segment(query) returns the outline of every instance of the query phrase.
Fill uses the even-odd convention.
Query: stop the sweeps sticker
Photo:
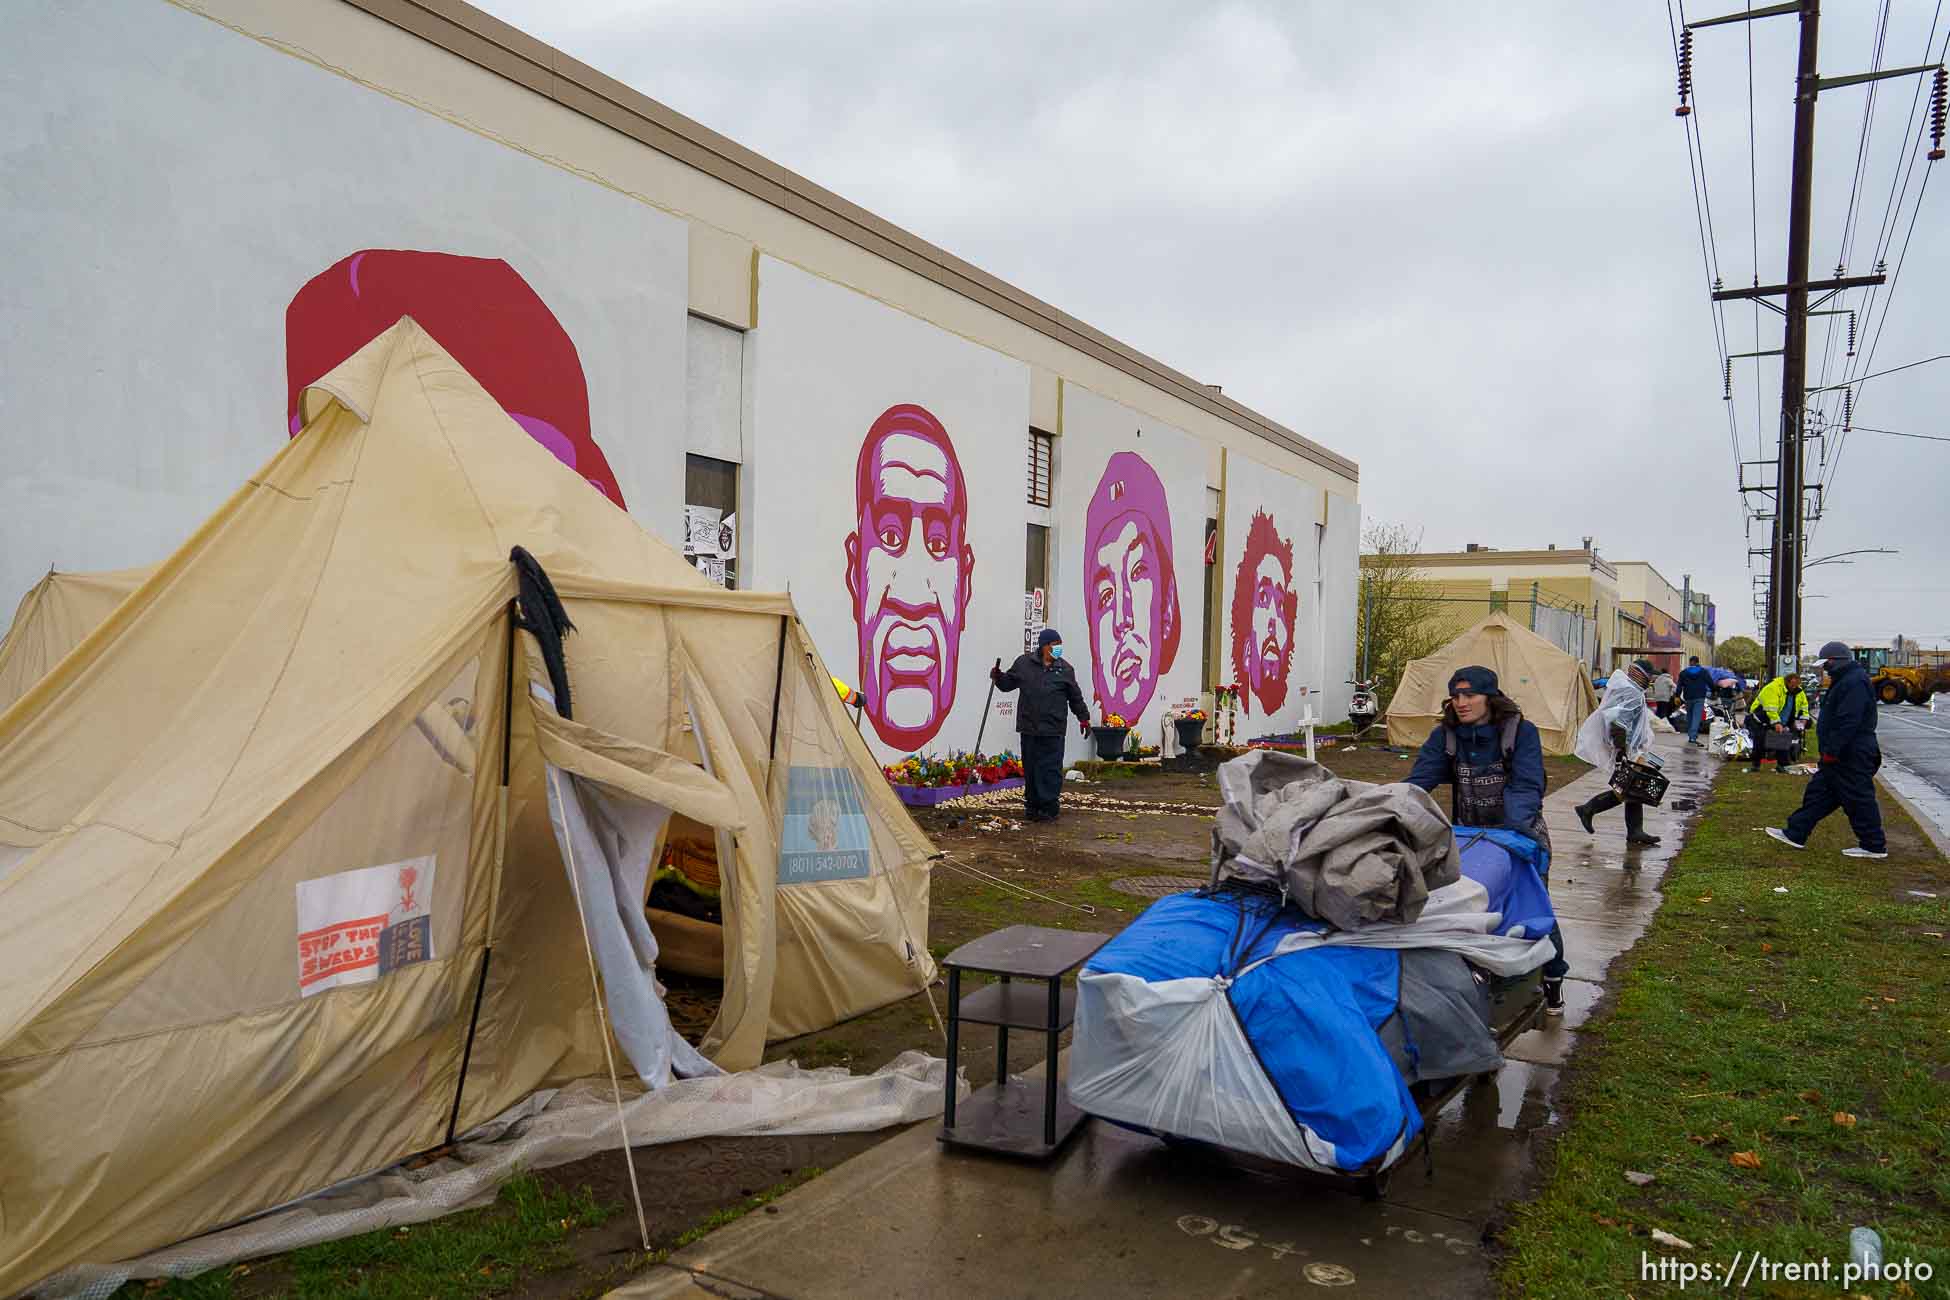
[[[306,996],[342,985],[372,981],[399,968],[433,958],[430,909],[436,859],[430,855],[400,862],[352,870],[296,884],[298,980],[300,994]]]

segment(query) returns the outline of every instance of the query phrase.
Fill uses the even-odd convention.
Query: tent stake
[[[508,627],[503,702],[503,731],[501,754],[498,844],[505,844],[511,750],[513,665],[516,651],[516,604],[511,599],[507,608]],[[443,1146],[451,1147],[453,1143],[472,1049],[475,1039],[493,945],[493,908],[490,907],[489,933],[486,935],[454,1097]],[[501,867],[499,850],[494,870],[498,876]],[[498,879],[490,884],[491,894],[498,891]]]

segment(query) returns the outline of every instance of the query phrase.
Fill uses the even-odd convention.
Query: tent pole
[[[497,892],[502,850],[500,846],[505,844],[511,750],[513,665],[516,648],[516,604],[512,599],[507,606],[508,628],[503,700],[503,731],[501,752],[498,829],[495,871],[497,879],[490,882],[491,897]],[[493,945],[493,910],[490,906],[489,931],[485,939],[454,1098],[450,1112],[444,1145],[451,1146],[454,1141],[467,1072],[476,1035]]]
[[[786,642],[789,630],[789,615],[781,614],[780,619],[780,628],[777,658],[775,666],[775,683],[768,751],[768,780],[769,776],[769,764],[776,758],[776,745],[778,730]]]

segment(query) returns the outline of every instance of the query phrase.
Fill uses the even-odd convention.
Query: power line
[[[1703,270],[1711,283],[1717,286],[1722,283],[1717,258],[1717,240],[1713,233],[1710,204],[1704,173],[1704,148],[1698,130],[1697,94],[1695,108],[1683,119],[1688,148],[1689,170],[1696,212],[1696,226],[1701,246]],[[1727,340],[1723,305],[1709,299],[1710,315],[1713,324],[1718,366],[1722,371],[1730,366],[1730,347]],[[1728,402],[1730,446],[1737,478],[1740,471],[1741,456],[1737,427],[1737,414]],[[1680,58],[1678,24],[1674,22],[1672,4],[1668,1],[1668,16],[1675,60]],[[1682,0],[1679,6],[1680,22],[1685,17]]]
[[[1922,104],[1923,79],[1919,77],[1914,87],[1909,124],[1905,126],[1903,153],[1898,155],[1883,218],[1879,224],[1874,264],[1885,265],[1886,258],[1926,133],[1926,115],[1917,111]],[[1928,182],[1930,168],[1926,168],[1895,273],[1890,276],[1886,285],[1872,287],[1865,296],[1861,314],[1866,323],[1873,317],[1878,294],[1882,297],[1883,314],[1875,320],[1875,332],[1865,349],[1858,350],[1858,357],[1844,369],[1843,384],[1829,387],[1829,391],[1848,388],[1877,376],[1859,372],[1869,372],[1886,320]],[[1844,453],[1849,443],[1849,420],[1845,422],[1826,469],[1823,487],[1825,503],[1838,475]],[[1943,0],[1937,0],[1923,49],[1924,65],[1930,64],[1930,52],[1940,20]],[[1936,59],[1939,64],[1950,51],[1950,33],[1946,33],[1944,44]],[[1833,399],[1822,396],[1824,414]]]
[[[1903,365],[1864,375],[1830,386],[1830,389],[1820,391],[1833,391],[1864,383],[1868,380],[1907,370],[1937,361],[1950,360],[1950,354],[1941,354]]]
[[[1871,82],[1865,95],[1862,122],[1858,140],[1858,153],[1852,172],[1851,188],[1838,253],[1838,276],[1851,261],[1853,244],[1857,229],[1858,202],[1862,189],[1879,83]],[[1883,65],[1890,9],[1889,0],[1883,0],[1871,57],[1871,71],[1880,71]],[[1839,317],[1828,317],[1819,385],[1827,384],[1835,332]]]
[[[1909,433],[1872,427],[1856,424],[1852,429],[1862,432],[1913,439],[1950,443],[1950,436]]]

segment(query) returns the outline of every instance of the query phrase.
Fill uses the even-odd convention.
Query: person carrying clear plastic
[[[1649,660],[1641,659],[1610,676],[1600,708],[1588,717],[1578,733],[1576,755],[1608,774],[1618,760],[1651,747],[1652,735],[1646,689],[1659,672]],[[1660,837],[1644,832],[1644,804],[1607,788],[1574,810],[1587,833],[1595,833],[1594,816],[1624,804],[1628,846],[1650,846],[1660,843]]]

